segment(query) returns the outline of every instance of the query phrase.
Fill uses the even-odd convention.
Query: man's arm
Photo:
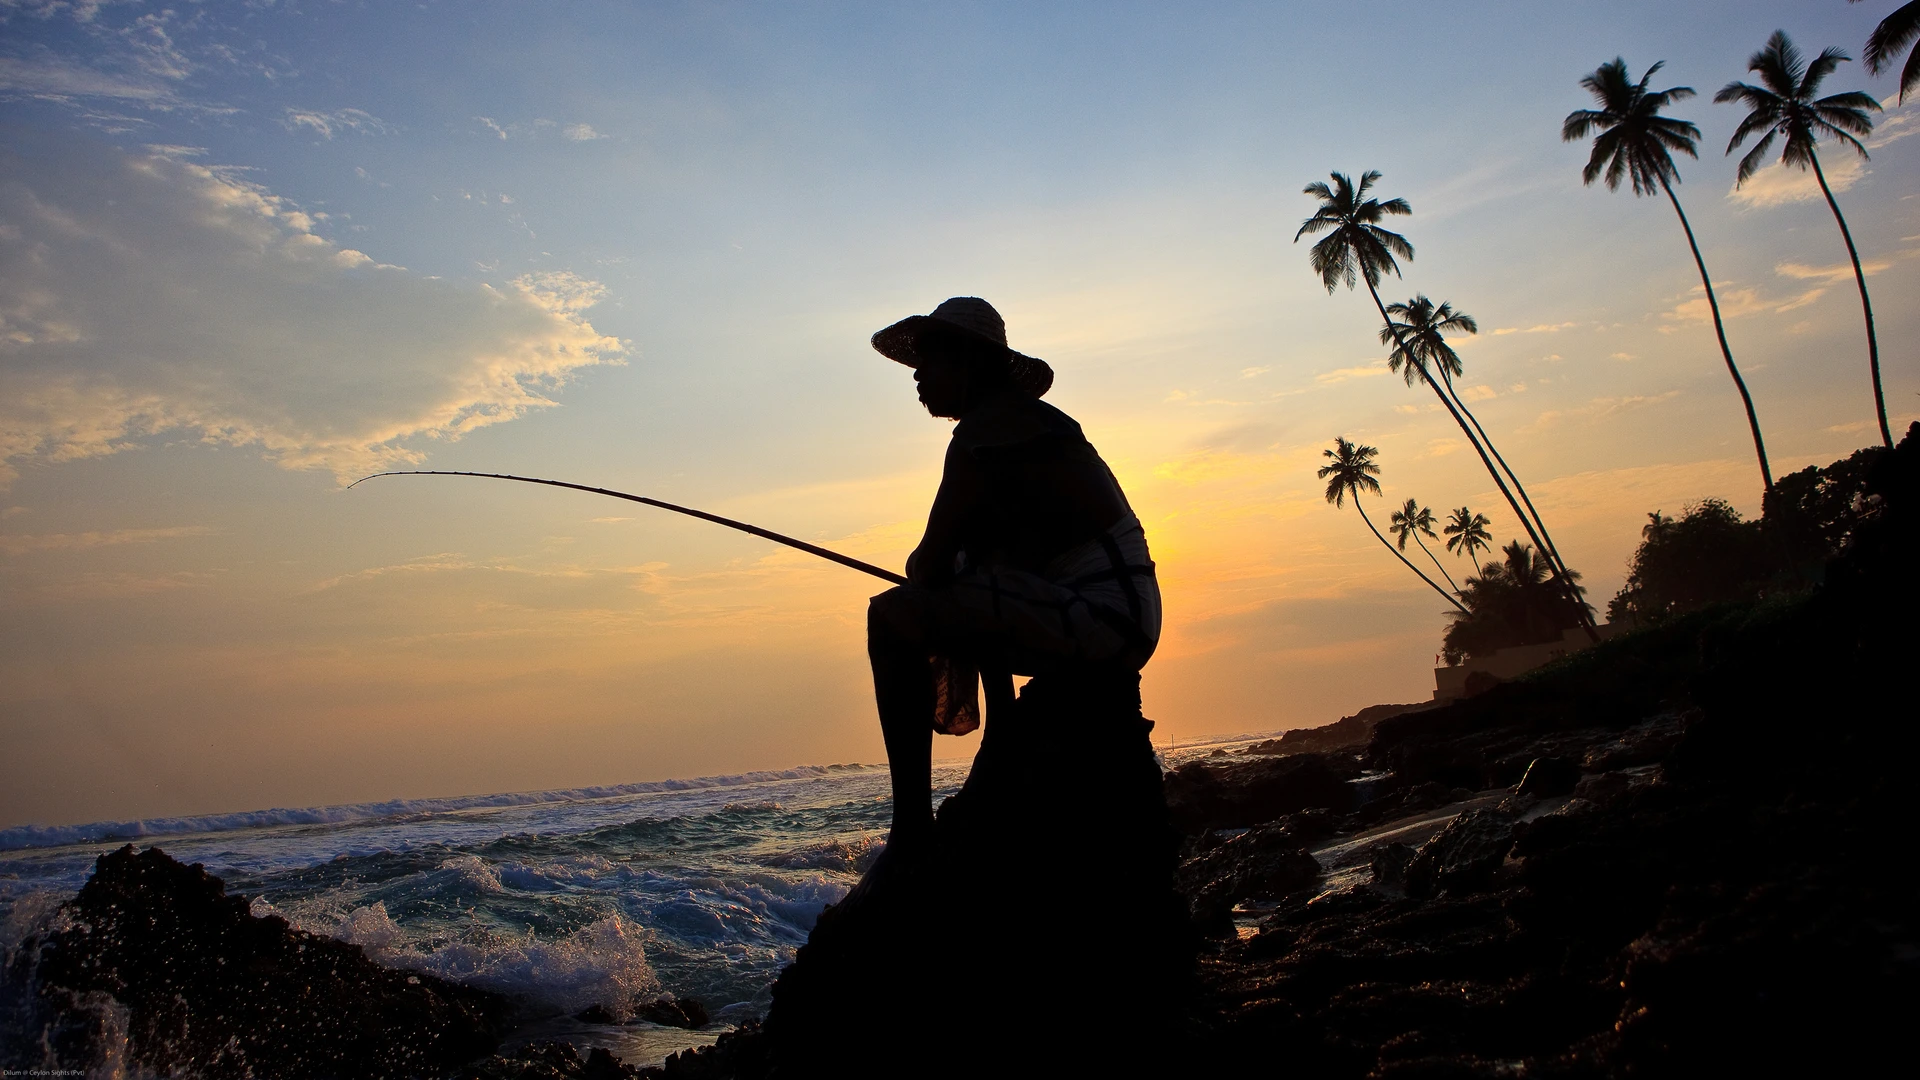
[[[965,537],[966,527],[985,500],[986,490],[984,477],[977,462],[954,443],[950,443],[945,458],[943,475],[922,540],[907,561],[907,575],[912,583],[932,587],[941,587],[952,581],[954,563]]]

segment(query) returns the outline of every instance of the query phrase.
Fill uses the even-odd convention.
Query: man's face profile
[[[957,418],[965,408],[970,388],[970,375],[965,365],[950,358],[929,358],[913,369],[919,400],[934,417]]]

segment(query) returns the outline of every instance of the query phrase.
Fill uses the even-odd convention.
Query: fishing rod
[[[437,470],[404,470],[376,473],[349,484],[348,489],[370,479],[388,476],[413,475],[466,476],[509,480],[570,489],[622,499],[678,513],[721,525],[806,552],[899,585],[908,584],[904,576],[828,549],[746,523],[675,504],[614,490],[554,480],[506,474]]]

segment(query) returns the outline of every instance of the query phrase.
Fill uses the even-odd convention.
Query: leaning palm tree
[[[1716,297],[1693,231],[1672,187],[1680,178],[1670,153],[1675,150],[1697,159],[1698,128],[1693,123],[1659,115],[1663,106],[1695,95],[1690,87],[1675,87],[1660,91],[1648,91],[1648,81],[1664,64],[1655,62],[1637,83],[1631,81],[1623,59],[1616,58],[1580,80],[1601,106],[1598,110],[1576,110],[1563,121],[1562,141],[1577,141],[1598,130],[1591,157],[1583,172],[1583,182],[1588,185],[1603,177],[1609,190],[1618,190],[1621,180],[1628,179],[1636,197],[1664,190],[1678,215],[1699,270],[1723,357],[1744,404],[1766,490],[1772,490],[1771,472],[1752,399],[1732,357]]]
[[[1317,182],[1307,185],[1302,192],[1320,199],[1320,205],[1296,233],[1295,242],[1306,235],[1326,234],[1310,249],[1310,264],[1331,295],[1342,283],[1350,289],[1364,281],[1384,323],[1391,328],[1393,321],[1379,295],[1378,285],[1385,271],[1400,275],[1396,257],[1412,260],[1413,248],[1403,236],[1380,227],[1387,215],[1404,216],[1413,212],[1405,199],[1377,200],[1365,196],[1381,175],[1377,170],[1363,173],[1357,186],[1346,174],[1330,173],[1332,184]],[[1537,547],[1546,546],[1464,417],[1436,380],[1429,375],[1425,379],[1462,431]]]
[[[1445,340],[1445,332],[1477,333],[1477,323],[1469,314],[1455,311],[1447,301],[1437,305],[1424,295],[1417,295],[1407,302],[1388,305],[1389,325],[1380,332],[1381,343],[1394,346],[1388,360],[1390,370],[1402,374],[1409,386],[1417,379],[1430,379],[1429,371],[1438,371],[1446,393],[1471,423],[1480,440],[1507,476],[1537,529],[1541,549],[1559,572],[1568,571],[1543,521],[1516,475],[1450,380],[1463,372],[1463,365],[1456,351]]]
[[[1459,600],[1436,584],[1409,561],[1386,540],[1365,513],[1360,497],[1363,491],[1381,495],[1381,486],[1376,478],[1380,469],[1373,459],[1378,453],[1377,448],[1353,443],[1337,436],[1334,448],[1322,452],[1331,462],[1317,471],[1317,476],[1328,481],[1325,493],[1326,501],[1341,508],[1347,495],[1351,494],[1357,511],[1376,538],[1405,565],[1457,609],[1465,611]]]
[[[1404,552],[1407,541],[1411,538],[1429,558],[1446,579],[1450,587],[1457,593],[1459,588],[1431,550],[1426,548],[1421,536],[1438,539],[1433,527],[1435,520],[1429,507],[1420,507],[1415,499],[1408,498],[1401,509],[1391,514],[1389,532],[1394,535],[1400,552]]]
[[[1449,537],[1446,543],[1447,550],[1467,557],[1471,565],[1478,567],[1476,552],[1480,550],[1492,550],[1492,536],[1488,528],[1491,524],[1490,519],[1463,506],[1453,511],[1449,522],[1442,530]]]
[[[1743,184],[1760,168],[1776,137],[1783,139],[1782,165],[1812,170],[1836,220],[1849,254],[1863,307],[1876,412],[1885,447],[1893,446],[1885,408],[1872,308],[1857,249],[1821,167],[1815,143],[1823,135],[1853,148],[1864,160],[1869,155],[1858,137],[1871,133],[1873,122],[1867,112],[1881,107],[1870,94],[1856,91],[1816,98],[1821,81],[1850,56],[1830,46],[1808,65],[1784,31],[1776,31],[1761,50],[1751,56],[1748,70],[1760,73],[1762,86],[1732,81],[1715,95],[1716,103],[1739,102],[1751,109],[1732,136],[1726,151],[1729,155],[1753,134],[1765,132],[1739,163],[1736,186]]]
[[[1912,0],[1887,16],[1870,35],[1863,54],[1865,65],[1870,73],[1876,75],[1891,67],[1899,50],[1920,39],[1920,0]],[[1909,53],[1900,77],[1899,103],[1904,104],[1906,95],[1920,80],[1920,46],[1916,46]]]

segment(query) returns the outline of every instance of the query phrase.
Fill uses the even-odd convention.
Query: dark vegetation
[[[1849,541],[1813,590],[1704,607],[1604,644],[1459,704],[1382,720],[1367,744],[1320,768],[1386,771],[1356,810],[1334,806],[1278,817],[1222,844],[1219,832],[1194,836],[1186,866],[1207,916],[1233,897],[1258,929],[1242,941],[1225,935],[1201,960],[1203,1038],[1193,1073],[1268,1076],[1277,1065],[1312,1076],[1861,1075],[1898,1053],[1902,1019],[1920,999],[1920,881],[1901,851],[1911,824],[1909,769],[1920,736],[1910,722],[1906,677],[1920,635],[1910,614],[1920,598],[1920,428],[1894,452],[1870,459]],[[1340,889],[1216,870],[1221,851],[1259,835],[1256,867],[1283,866],[1289,833],[1347,835],[1442,802],[1467,810],[1419,847],[1384,840],[1359,855],[1360,880]]]
[[[1687,507],[1678,519],[1654,511],[1643,531],[1644,541],[1632,557],[1628,582],[1607,606],[1610,621],[1645,625],[1712,605],[1804,591],[1818,581],[1827,560],[1845,550],[1858,526],[1880,512],[1880,497],[1865,488],[1871,468],[1887,451],[1869,446],[1824,468],[1810,467],[1781,478],[1765,499],[1762,519],[1749,522],[1723,500],[1707,499]]]
[[[1507,647],[1561,640],[1564,630],[1582,626],[1585,608],[1577,572],[1567,571],[1565,584],[1555,579],[1555,569],[1529,546],[1515,540],[1502,549],[1504,560],[1483,565],[1478,575],[1468,577],[1459,594],[1466,610],[1455,613],[1443,636],[1443,655],[1449,664],[1458,664],[1467,657],[1485,655]]]

